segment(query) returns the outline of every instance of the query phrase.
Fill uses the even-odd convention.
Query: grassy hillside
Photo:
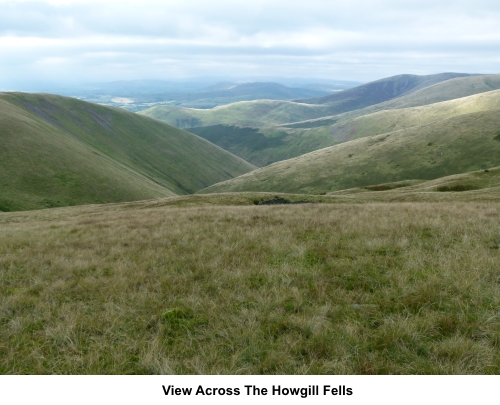
[[[0,137],[3,146],[0,150],[0,210],[15,210],[103,202],[130,201],[193,192],[209,184],[250,171],[253,166],[196,136],[158,121],[121,110],[96,105],[65,97],[37,94],[5,93],[0,95]]]
[[[303,99],[297,101],[313,104],[329,104],[336,107],[336,113],[341,113],[347,111],[355,110],[396,98],[401,96],[438,83],[459,77],[468,77],[471,75],[459,73],[443,73],[439,74],[421,76],[406,74],[385,78],[372,82],[341,92],[317,98]]]
[[[500,304],[498,256],[500,241],[497,219],[500,215],[498,200],[493,203],[450,203],[309,204],[286,206],[209,206],[223,195],[180,197],[128,204],[76,207],[16,213],[0,213],[0,266],[2,270],[0,296],[0,374],[499,374],[500,365],[498,308]],[[245,197],[232,195],[225,198],[242,203]],[[465,193],[432,193],[444,195]]]
[[[343,142],[363,137],[381,134],[411,127],[421,125],[470,113],[500,108],[500,90],[496,90],[475,95],[437,103],[422,106],[387,110],[365,115],[349,120],[338,122],[330,126],[329,132],[336,142]],[[321,129],[308,131],[313,133],[316,131],[321,132]]]
[[[312,194],[316,194],[357,187],[410,179],[429,180],[448,175],[492,167],[500,165],[500,110],[490,110],[482,112],[467,114],[449,119],[381,135],[359,139],[309,153],[296,158],[276,163],[231,180],[217,184],[201,191],[203,193],[245,191],[274,191]]]
[[[500,74],[498,75],[489,75],[473,76],[451,79],[422,89],[386,102],[340,114],[318,118],[312,118],[297,122],[284,123],[279,125],[289,128],[314,128],[344,123],[356,118],[372,114],[376,112],[422,106],[463,98],[474,95],[500,90]]]

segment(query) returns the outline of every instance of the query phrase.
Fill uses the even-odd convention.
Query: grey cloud
[[[371,0],[358,0],[327,2],[323,0],[293,1],[276,0],[232,1],[201,1],[83,2],[59,5],[38,1],[17,2],[0,0],[0,32],[1,84],[27,77],[73,80],[104,80],[124,78],[161,78],[166,75],[184,76],[250,74],[330,77],[340,79],[369,80],[400,73],[430,73],[442,71],[494,72],[498,70],[500,43],[500,5],[492,1]],[[19,38],[37,38],[18,43]]]

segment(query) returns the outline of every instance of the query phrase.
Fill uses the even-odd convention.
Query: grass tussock
[[[500,372],[500,236],[498,203],[402,203],[394,204],[253,206],[243,206],[131,206],[86,207],[0,214],[0,373],[17,373],[146,374],[156,373],[221,374],[496,374]]]

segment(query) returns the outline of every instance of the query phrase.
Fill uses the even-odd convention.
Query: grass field
[[[178,197],[134,203],[61,208],[17,213],[0,213],[0,373],[5,374],[107,374],[112,373],[253,374],[498,374],[500,370],[499,202],[397,203],[339,204],[305,204],[289,206],[254,206],[254,202],[267,197],[262,193]],[[458,193],[432,193],[441,196],[473,194],[478,191]],[[341,201],[345,197],[322,196],[331,201]]]

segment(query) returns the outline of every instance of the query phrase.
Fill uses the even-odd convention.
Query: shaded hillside
[[[332,138],[327,127],[313,132],[272,127],[263,128],[243,127],[228,125],[217,125],[194,128],[188,130],[253,164],[260,167],[279,161],[299,156],[317,149],[332,145]]]
[[[431,75],[422,76],[406,74],[386,78],[372,82],[341,92],[322,97],[309,99],[297,100],[300,102],[315,104],[329,104],[336,107],[336,113],[340,113],[348,111],[355,110],[396,98],[429,86],[458,77],[470,76],[471,75],[460,73],[442,73]]]
[[[200,193],[246,191],[274,191],[317,194],[356,187],[410,179],[429,180],[448,175],[476,170],[500,165],[500,110],[490,110],[465,115],[399,131],[355,140],[309,153],[296,158],[276,163],[231,180],[203,189]]]
[[[137,200],[193,192],[212,183],[244,173],[252,169],[252,165],[194,135],[154,120],[121,110],[96,105],[65,97],[41,94],[5,93],[0,95],[0,138],[3,146],[0,150],[0,166],[2,173],[0,180],[0,209],[5,210],[29,209],[56,206]]]

